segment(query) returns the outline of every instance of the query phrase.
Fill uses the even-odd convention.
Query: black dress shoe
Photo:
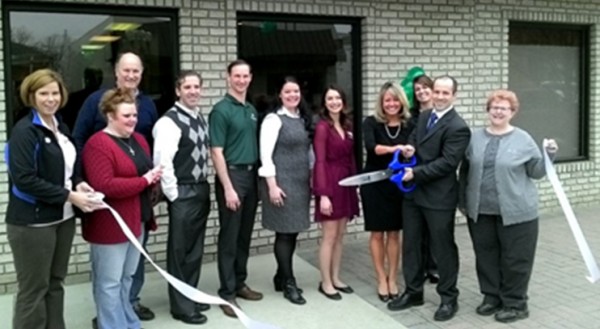
[[[195,306],[195,311],[200,313],[201,312],[205,312],[209,310],[211,308],[209,304],[200,303],[196,303]]]
[[[434,320],[437,321],[446,321],[452,319],[458,310],[458,303],[456,302],[452,302],[450,303],[442,303],[437,310],[434,315]]]
[[[133,307],[134,311],[138,317],[141,321],[147,321],[151,320],[155,318],[155,315],[153,311],[147,307],[139,303],[137,303],[133,305]]]
[[[321,282],[320,284],[319,282],[318,291],[329,299],[334,300],[341,300],[342,298],[342,297],[338,292],[331,294],[326,293],[324,290],[323,290]]]
[[[499,322],[506,323],[510,323],[519,320],[527,318],[529,316],[529,312],[526,306],[520,309],[518,308],[505,307],[501,310],[495,314],[495,320]]]
[[[340,287],[334,285],[333,287],[337,290],[343,293],[350,294],[352,294],[354,291],[350,286]]]
[[[294,304],[301,305],[305,304],[306,300],[304,299],[296,285],[295,279],[287,279],[285,285],[283,289],[284,291],[283,293],[284,297]]]
[[[413,295],[404,292],[401,296],[393,300],[386,305],[389,310],[396,311],[407,309],[414,306],[419,306],[424,304],[423,295],[422,293]]]
[[[483,316],[488,316],[493,314],[501,310],[502,309],[500,304],[493,304],[483,301],[476,309],[476,313]]]
[[[432,284],[436,284],[440,281],[439,276],[433,273],[427,273],[425,276],[426,279]]]
[[[194,312],[190,314],[181,314],[171,313],[173,318],[177,320],[181,321],[187,324],[194,324],[198,325],[203,324],[207,322],[207,317],[202,314],[198,312]]]

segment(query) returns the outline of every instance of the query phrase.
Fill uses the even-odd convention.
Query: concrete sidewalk
[[[296,306],[284,300],[280,293],[273,292],[271,281],[275,268],[275,262],[272,255],[253,256],[249,261],[250,285],[265,293],[265,300],[258,302],[239,301],[241,306],[252,318],[280,326],[284,329],[330,329],[445,328],[461,329],[479,328],[600,328],[600,283],[592,284],[586,280],[587,270],[563,214],[542,215],[536,261],[530,287],[530,318],[508,325],[495,322],[493,317],[482,317],[477,315],[474,310],[481,300],[474,267],[474,256],[466,225],[457,225],[456,230],[456,240],[459,246],[461,265],[458,287],[461,293],[459,299],[460,309],[455,318],[443,323],[433,321],[433,315],[439,302],[434,285],[427,284],[425,290],[426,305],[399,312],[390,312],[377,297],[375,280],[366,239],[348,241],[345,246],[342,277],[357,293],[344,296],[341,302],[330,301],[318,293],[317,246],[313,245],[300,247],[295,262],[296,276],[308,302],[305,306]],[[166,283],[155,273],[151,273],[142,294],[143,302],[157,313],[157,319],[142,324],[147,329],[176,329],[193,327],[174,320],[169,315]],[[90,284],[67,286],[66,317],[69,329],[83,329],[91,327],[90,322],[95,313]],[[600,212],[600,207],[576,210],[583,231],[596,257],[600,257],[600,221],[597,217]],[[197,328],[243,328],[239,321],[225,317],[217,306],[205,313],[209,319],[208,323]],[[200,289],[213,294],[218,286],[216,263],[209,263],[204,265]],[[12,295],[0,296],[0,328],[11,328]]]
[[[304,295],[308,304],[301,306],[292,304],[283,298],[281,293],[274,292],[272,284],[272,278],[275,271],[275,261],[272,255],[259,255],[251,258],[249,264],[249,285],[265,294],[265,298],[257,303],[238,299],[240,305],[247,315],[256,320],[279,326],[283,329],[314,329],[329,328],[362,329],[371,328],[392,329],[405,328],[394,319],[376,308],[356,294],[344,295],[342,301],[331,301],[316,291],[320,278],[317,269],[301,259],[297,258],[294,265],[299,284],[305,291]],[[144,329],[179,329],[200,328],[227,329],[244,328],[239,320],[226,317],[217,305],[204,314],[208,317],[208,322],[201,326],[192,326],[172,319],[169,313],[167,290],[167,283],[154,271],[147,276],[147,281],[142,292],[142,302],[157,314],[154,320],[142,323]],[[66,306],[65,317],[68,329],[82,329],[91,328],[91,320],[95,313],[91,284],[85,283],[66,287]],[[208,263],[203,268],[200,289],[208,293],[215,294],[218,287],[216,263]],[[10,329],[13,305],[13,295],[0,296],[0,329]]]
[[[600,282],[593,284],[586,279],[587,269],[564,216],[557,213],[541,215],[538,245],[534,268],[529,289],[529,299],[530,318],[508,325],[496,322],[493,317],[483,317],[476,314],[475,309],[482,300],[475,272],[475,265],[473,249],[466,225],[457,225],[455,234],[460,256],[460,273],[458,282],[460,308],[455,318],[447,322],[433,322],[433,315],[439,304],[439,297],[435,291],[435,285],[425,284],[425,305],[400,312],[389,312],[376,296],[376,281],[369,253],[367,240],[347,243],[344,250],[343,279],[354,287],[360,297],[409,328],[451,328],[455,329],[482,328],[600,328]],[[600,207],[577,209],[576,211],[581,227],[598,262],[600,261]],[[299,255],[314,265],[317,264],[316,247],[302,249]]]

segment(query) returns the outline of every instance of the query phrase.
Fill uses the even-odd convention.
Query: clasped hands
[[[406,144],[408,145],[404,145],[401,149],[402,155],[405,158],[410,158],[414,156],[415,154],[415,148],[411,145]],[[402,178],[402,182],[407,182],[413,180],[414,176],[413,172],[413,168],[408,167],[404,169],[404,175]]]

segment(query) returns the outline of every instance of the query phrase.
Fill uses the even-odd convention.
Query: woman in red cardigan
[[[151,188],[160,178],[162,171],[160,167],[152,168],[149,147],[143,136],[133,131],[137,122],[137,112],[135,99],[129,90],[112,89],[106,92],[101,99],[100,110],[107,120],[107,127],[90,137],[83,150],[83,169],[90,185],[97,191],[105,194],[105,202],[115,209],[121,216],[135,236],[141,241],[143,230],[141,229],[144,222],[153,220],[151,197]],[[96,305],[98,328],[121,328],[140,329],[140,321],[135,313],[129,300],[132,278],[141,255],[127,239],[110,212],[105,209],[86,215],[82,225],[83,238],[91,244],[90,250],[92,265],[93,294]]]

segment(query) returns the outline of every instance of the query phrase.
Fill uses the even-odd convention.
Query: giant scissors
[[[359,186],[376,182],[388,179],[397,185],[400,190],[406,193],[411,192],[415,189],[416,185],[405,186],[403,180],[402,180],[405,174],[405,169],[415,167],[417,162],[415,156],[411,156],[409,163],[401,162],[400,159],[400,150],[396,150],[392,160],[389,164],[387,169],[380,170],[356,175],[348,177],[339,181],[339,186]]]

